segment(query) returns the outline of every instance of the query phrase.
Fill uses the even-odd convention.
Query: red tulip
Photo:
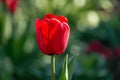
[[[19,0],[2,0],[6,5],[8,9],[9,9],[11,13],[14,13],[17,7],[18,1]]]
[[[70,29],[69,27],[67,18],[66,18],[63,16],[56,16],[53,14],[48,14],[43,18],[45,19],[40,20],[42,19],[37,19],[35,24],[36,28],[36,37],[39,49],[45,54],[50,55],[56,54],[60,54],[63,53],[67,46],[68,41],[70,33]]]

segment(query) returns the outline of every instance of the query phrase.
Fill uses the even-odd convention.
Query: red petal
[[[44,53],[46,53],[46,49],[48,42],[48,23],[44,20],[37,19],[35,24],[36,28],[36,37],[39,49]]]
[[[36,29],[40,26],[41,20],[40,19],[36,19],[35,25]]]
[[[58,26],[57,25],[61,22],[56,19],[51,19],[50,22],[50,27],[49,25],[50,29],[50,34],[49,38],[51,39],[56,32],[56,31],[58,28]]]
[[[52,36],[49,41],[49,44],[47,50],[48,48],[48,52],[56,54],[62,54],[66,48],[67,46],[69,36],[70,32],[69,26],[63,23],[58,23],[54,28],[50,34],[51,36],[52,34]]]
[[[44,18],[45,19],[57,18],[56,17],[55,15],[50,13],[51,14],[46,14]]]
[[[70,28],[68,24],[63,22],[64,27],[65,25],[66,31],[67,29],[70,34]]]
[[[68,22],[67,18],[61,15],[56,18],[59,20],[59,21],[68,23]]]

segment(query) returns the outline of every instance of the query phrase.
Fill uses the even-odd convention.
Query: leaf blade
[[[73,73],[74,69],[74,65],[76,58],[78,55],[75,55],[75,57],[74,55],[68,63],[68,72],[69,80],[73,79],[72,78]]]
[[[60,76],[60,80],[68,80],[68,54],[67,54],[64,60],[62,71]]]

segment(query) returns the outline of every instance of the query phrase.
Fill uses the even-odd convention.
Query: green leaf
[[[73,73],[74,69],[74,63],[76,59],[76,57],[79,55],[76,55],[72,57],[68,64],[68,72],[69,80],[73,79],[72,78]]]
[[[68,80],[68,56],[67,54],[64,60],[62,71],[60,76],[60,80]]]

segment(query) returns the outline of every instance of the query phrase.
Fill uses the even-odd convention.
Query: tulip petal
[[[48,44],[48,23],[44,20],[37,19],[36,22],[36,36],[38,44],[39,49],[43,52],[45,53],[47,44]]]
[[[55,18],[57,17],[53,14],[49,13],[50,14],[45,15],[44,19],[48,19]]]
[[[59,28],[55,25],[58,25],[58,23],[62,23],[60,21],[54,18],[50,19],[49,23],[49,27],[50,31],[49,29],[50,33],[49,38],[51,39],[56,32],[56,30]]]
[[[36,29],[40,27],[41,20],[40,19],[36,19],[35,25]]]
[[[56,18],[59,20],[59,21],[68,23],[68,22],[67,18],[61,15]]]
[[[67,29],[70,34],[70,28],[68,24],[64,22],[63,23],[64,27],[65,25],[66,31]]]
[[[48,49],[47,47],[48,51],[48,52],[56,54],[61,54],[63,51],[64,53],[64,51],[66,48],[68,42],[69,34],[69,29],[67,28],[68,26],[67,25],[62,23],[58,23],[55,27],[57,29],[53,30],[54,31],[50,33],[52,33],[52,36],[50,40],[49,39]]]

